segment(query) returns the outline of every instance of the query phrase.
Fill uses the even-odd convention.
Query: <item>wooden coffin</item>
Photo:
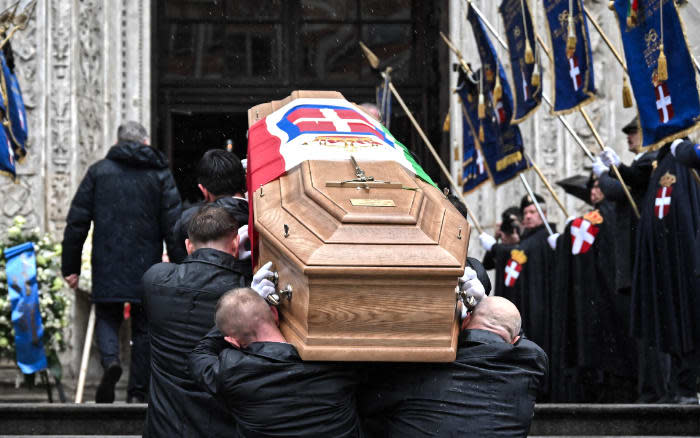
[[[338,161],[305,161],[282,176],[256,190],[253,195],[254,226],[258,234],[259,266],[271,260],[279,273],[279,288],[292,287],[292,298],[280,303],[281,330],[289,342],[295,345],[303,360],[344,361],[411,361],[447,362],[455,359],[459,328],[457,315],[455,287],[464,270],[470,230],[468,223],[438,189],[418,178],[394,161],[362,161],[357,163],[368,176],[391,183],[394,188],[376,187],[338,186],[337,182],[355,178],[355,167],[350,160]],[[290,98],[254,107],[249,112],[250,122],[262,118],[295,97],[316,93],[328,98],[329,92],[295,92]]]

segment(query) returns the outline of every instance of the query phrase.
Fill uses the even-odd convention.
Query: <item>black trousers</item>
[[[131,304],[131,360],[127,393],[129,397],[137,397],[146,400],[150,378],[150,342],[147,322],[143,307],[139,304]],[[113,363],[120,363],[119,356],[119,331],[124,318],[123,313],[124,303],[95,303],[96,315],[96,337],[102,365],[105,369]]]

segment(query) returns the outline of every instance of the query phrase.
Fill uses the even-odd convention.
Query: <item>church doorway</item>
[[[228,139],[233,140],[234,150],[241,159],[246,157],[247,110],[256,104],[284,98],[295,89],[339,90],[348,99],[357,103],[375,102],[375,88],[379,83],[378,75],[370,69],[359,48],[359,41],[363,41],[382,58],[383,63],[394,68],[393,81],[435,145],[441,144],[441,123],[447,111],[447,98],[439,85],[447,79],[446,53],[440,45],[438,32],[445,18],[448,0],[158,0],[153,4],[153,101],[154,141],[168,155],[180,193],[188,202],[195,202],[199,197],[193,171],[201,155],[210,148],[224,148]],[[431,175],[438,176],[437,167],[398,105],[394,105],[391,127],[394,135],[411,149]],[[448,145],[444,144],[441,153],[448,158]]]

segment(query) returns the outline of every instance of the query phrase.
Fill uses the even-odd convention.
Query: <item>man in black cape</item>
[[[520,242],[521,212],[520,208],[516,206],[512,206],[503,211],[501,215],[501,222],[497,224],[496,239],[502,245],[501,249],[509,248],[507,251],[501,250],[497,254],[492,250],[486,252],[482,261],[484,268],[488,270],[495,269],[495,295],[504,297],[514,302],[515,298],[512,294],[514,288],[507,288],[501,279],[505,278],[505,271],[506,263],[510,257],[510,250],[515,248]],[[488,241],[489,236],[483,236]]]
[[[700,144],[696,144],[688,141],[674,141],[671,147],[671,152],[676,158],[678,162],[691,169],[694,178],[700,183],[700,176],[698,176],[697,170],[700,169]],[[696,257],[695,274],[696,276],[700,276],[700,257]],[[700,230],[696,236],[696,249],[700,242]]]
[[[634,160],[628,165],[622,164],[617,156],[611,151],[604,152],[593,165],[593,172],[599,179],[600,188],[607,199],[615,203],[615,239],[614,239],[616,286],[621,295],[631,295],[633,265],[635,260],[637,231],[639,221],[623,190],[621,183],[610,170],[610,164],[616,164],[635,202],[639,206],[642,202],[647,189],[653,168],[653,164],[657,157],[657,151],[641,152],[641,133],[638,116],[621,129],[627,136],[628,150],[636,154]],[[669,389],[670,357],[647,343],[640,342],[638,346],[638,401],[644,403],[655,402],[665,397]],[[623,321],[629,326],[629,312]]]
[[[553,296],[553,332],[557,334],[558,343],[551,346],[558,363],[552,362],[552,367],[561,370],[564,379],[554,388],[553,399],[559,402],[629,402],[633,397],[633,382],[636,375],[636,351],[633,340],[628,333],[628,326],[619,322],[629,319],[629,297],[618,293],[616,286],[615,227],[614,203],[605,200],[595,179],[589,180],[589,202],[595,209],[582,217],[576,218],[567,224],[561,236],[556,239],[556,257],[557,261],[555,287],[556,292]]]
[[[693,273],[700,253],[697,237],[700,226],[700,185],[689,169],[671,154],[671,145],[667,144],[659,150],[656,166],[651,175],[649,186],[640,206],[641,214],[637,243],[637,255],[634,268],[632,294],[632,330],[639,337],[650,342],[658,348],[671,354],[672,359],[670,396],[665,402],[698,404],[696,381],[700,364],[700,278]],[[684,141],[676,141],[674,150],[678,153],[677,147]]]
[[[539,215],[531,198],[527,195],[522,198],[520,206],[523,218],[522,220],[523,230],[520,243],[515,246],[500,244],[490,235],[483,233],[479,236],[482,246],[491,253],[495,264],[504,266],[504,277],[494,279],[504,285],[503,296],[514,303],[522,315],[522,329],[524,334],[543,349],[549,355],[552,343],[551,316],[551,300],[554,276],[555,256],[547,242],[548,232],[542,219]],[[544,199],[538,195],[534,195],[545,212]]]

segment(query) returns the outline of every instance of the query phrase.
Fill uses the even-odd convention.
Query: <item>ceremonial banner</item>
[[[15,154],[13,146],[9,138],[9,136],[5,127],[0,127],[0,173],[9,177],[14,181],[16,178],[16,169]]]
[[[518,126],[507,123],[503,125],[499,124],[501,108],[491,105],[492,99],[487,99],[486,110],[486,118],[480,121],[478,118],[478,102],[479,86],[462,76],[461,86],[458,90],[462,103],[462,108],[465,122],[464,129],[469,129],[476,146],[484,157],[487,172],[495,185],[500,185],[515,177],[522,171],[528,169],[528,163],[524,155],[522,138]],[[482,143],[478,141],[478,131],[480,122],[483,128],[485,141]]]
[[[2,68],[2,82],[3,106],[7,108],[6,117],[9,121],[8,132],[15,146],[15,156],[18,160],[22,160],[26,155],[26,141],[28,136],[28,132],[26,110],[18,80],[13,71],[8,64],[7,60],[4,55],[0,51],[0,61]]]
[[[17,354],[17,363],[21,371],[25,374],[33,374],[48,367],[42,340],[44,330],[39,307],[36,261],[33,243],[28,242],[9,248],[5,249],[7,283],[12,310],[11,316],[15,335],[15,346]]]
[[[358,107],[343,99],[313,98],[299,98],[289,103],[251,126],[249,130],[247,171],[249,180],[249,191],[253,191],[278,177],[288,170],[307,160],[327,160],[334,161],[349,160],[351,155],[358,161],[395,161],[430,184],[436,185],[413,158],[407,148],[393,137],[381,124]]]
[[[682,21],[674,1],[667,0],[663,2],[663,14],[661,14],[660,0],[639,0],[636,20],[628,20],[629,9],[629,0],[615,0],[615,10],[621,31],[630,80],[639,112],[642,135],[642,146],[646,148],[657,148],[677,138],[682,138],[699,127],[700,107],[695,68],[689,50]],[[663,15],[663,42],[666,64],[667,80],[660,80],[658,73],[658,62],[662,42],[661,15]]]
[[[536,65],[539,70],[539,60],[536,56],[533,63],[526,62],[526,47],[528,42],[533,50],[536,46],[535,33],[533,29],[533,20],[526,0],[504,0],[499,9],[504,21],[509,50],[512,78],[515,92],[514,113],[512,123],[519,123],[524,121],[535,112],[541,102],[542,92],[542,79],[533,81],[533,73]]]
[[[463,116],[463,152],[462,175],[461,185],[464,193],[469,193],[476,189],[486,182],[489,178],[484,159],[480,149],[476,147],[476,139],[473,135],[465,116]]]
[[[569,8],[570,2],[566,0],[544,0],[545,14],[551,50],[553,57],[553,70],[552,93],[553,106],[552,114],[566,114],[572,112],[589,103],[595,98],[594,68],[587,23],[583,10],[582,0],[573,0],[573,35],[575,39],[569,38]],[[575,44],[575,48],[571,47],[567,52],[567,43]]]
[[[471,25],[479,54],[483,72],[483,83],[484,93],[487,97],[491,93],[489,98],[498,109],[498,121],[500,125],[509,125],[513,117],[513,98],[511,89],[504,69],[498,58],[497,53],[488,36],[486,27],[479,16],[474,9],[470,7],[467,14],[467,18]],[[496,91],[499,85],[501,91]]]

